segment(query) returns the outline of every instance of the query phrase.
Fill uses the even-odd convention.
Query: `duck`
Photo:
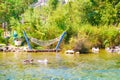
[[[105,50],[109,53],[113,53],[115,51],[110,47],[106,47]]]
[[[120,53],[120,47],[118,46],[112,46],[114,47],[109,47],[105,48],[106,51],[110,53]]]
[[[33,59],[29,60],[28,59],[23,61],[25,65],[26,64],[32,64],[34,60]]]

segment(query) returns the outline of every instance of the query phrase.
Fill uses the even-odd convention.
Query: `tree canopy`
[[[48,5],[44,5],[37,7],[33,7],[29,6],[37,2],[37,0],[0,0],[0,14],[1,18],[0,19],[0,23],[7,22],[8,22],[8,27],[12,29],[12,32],[14,29],[17,30],[21,37],[23,35],[21,30],[25,30],[27,32],[28,36],[36,37],[36,38],[45,40],[54,38],[59,36],[62,32],[66,30],[67,32],[67,41],[72,35],[76,35],[82,25],[84,25],[88,24],[92,26],[105,26],[103,25],[112,26],[110,25],[119,27],[120,20],[120,1],[118,0],[68,0],[68,2],[66,4],[64,0],[49,0],[45,3]],[[36,33],[33,33],[34,32]]]

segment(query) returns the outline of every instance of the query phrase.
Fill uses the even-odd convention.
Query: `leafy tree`
[[[1,10],[0,8],[0,14],[1,18],[0,23],[4,22],[5,21],[9,22],[10,18],[10,17],[14,17],[15,19],[19,19],[19,14],[20,16],[23,12],[24,14],[24,12],[28,7],[29,5],[35,1],[36,0],[1,0],[0,6]]]
[[[48,3],[49,7],[51,10],[55,10],[57,7],[59,1],[57,0],[49,0]]]

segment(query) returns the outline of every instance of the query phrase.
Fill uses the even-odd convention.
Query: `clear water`
[[[104,51],[102,51],[98,54],[91,54],[93,53],[85,54],[80,54],[68,55],[61,53],[2,53],[1,51],[0,56],[0,80],[120,80],[120,55],[115,53],[111,54]],[[33,58],[34,59],[34,63],[32,64],[23,64],[23,61],[27,59]],[[38,60],[44,60],[46,57],[48,60],[48,64],[40,63],[36,61]]]

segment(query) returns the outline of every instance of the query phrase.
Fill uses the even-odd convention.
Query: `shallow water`
[[[15,53],[5,53],[1,52],[0,55],[0,80],[119,80],[120,78],[120,55],[115,53],[109,54],[111,53],[106,53],[106,52],[102,50],[99,54],[91,54],[93,53],[85,54],[71,54],[53,53]],[[34,59],[34,63],[32,64],[24,64],[23,61],[27,59]],[[48,63],[46,64],[37,62],[37,60],[43,60],[46,58],[48,59]]]

